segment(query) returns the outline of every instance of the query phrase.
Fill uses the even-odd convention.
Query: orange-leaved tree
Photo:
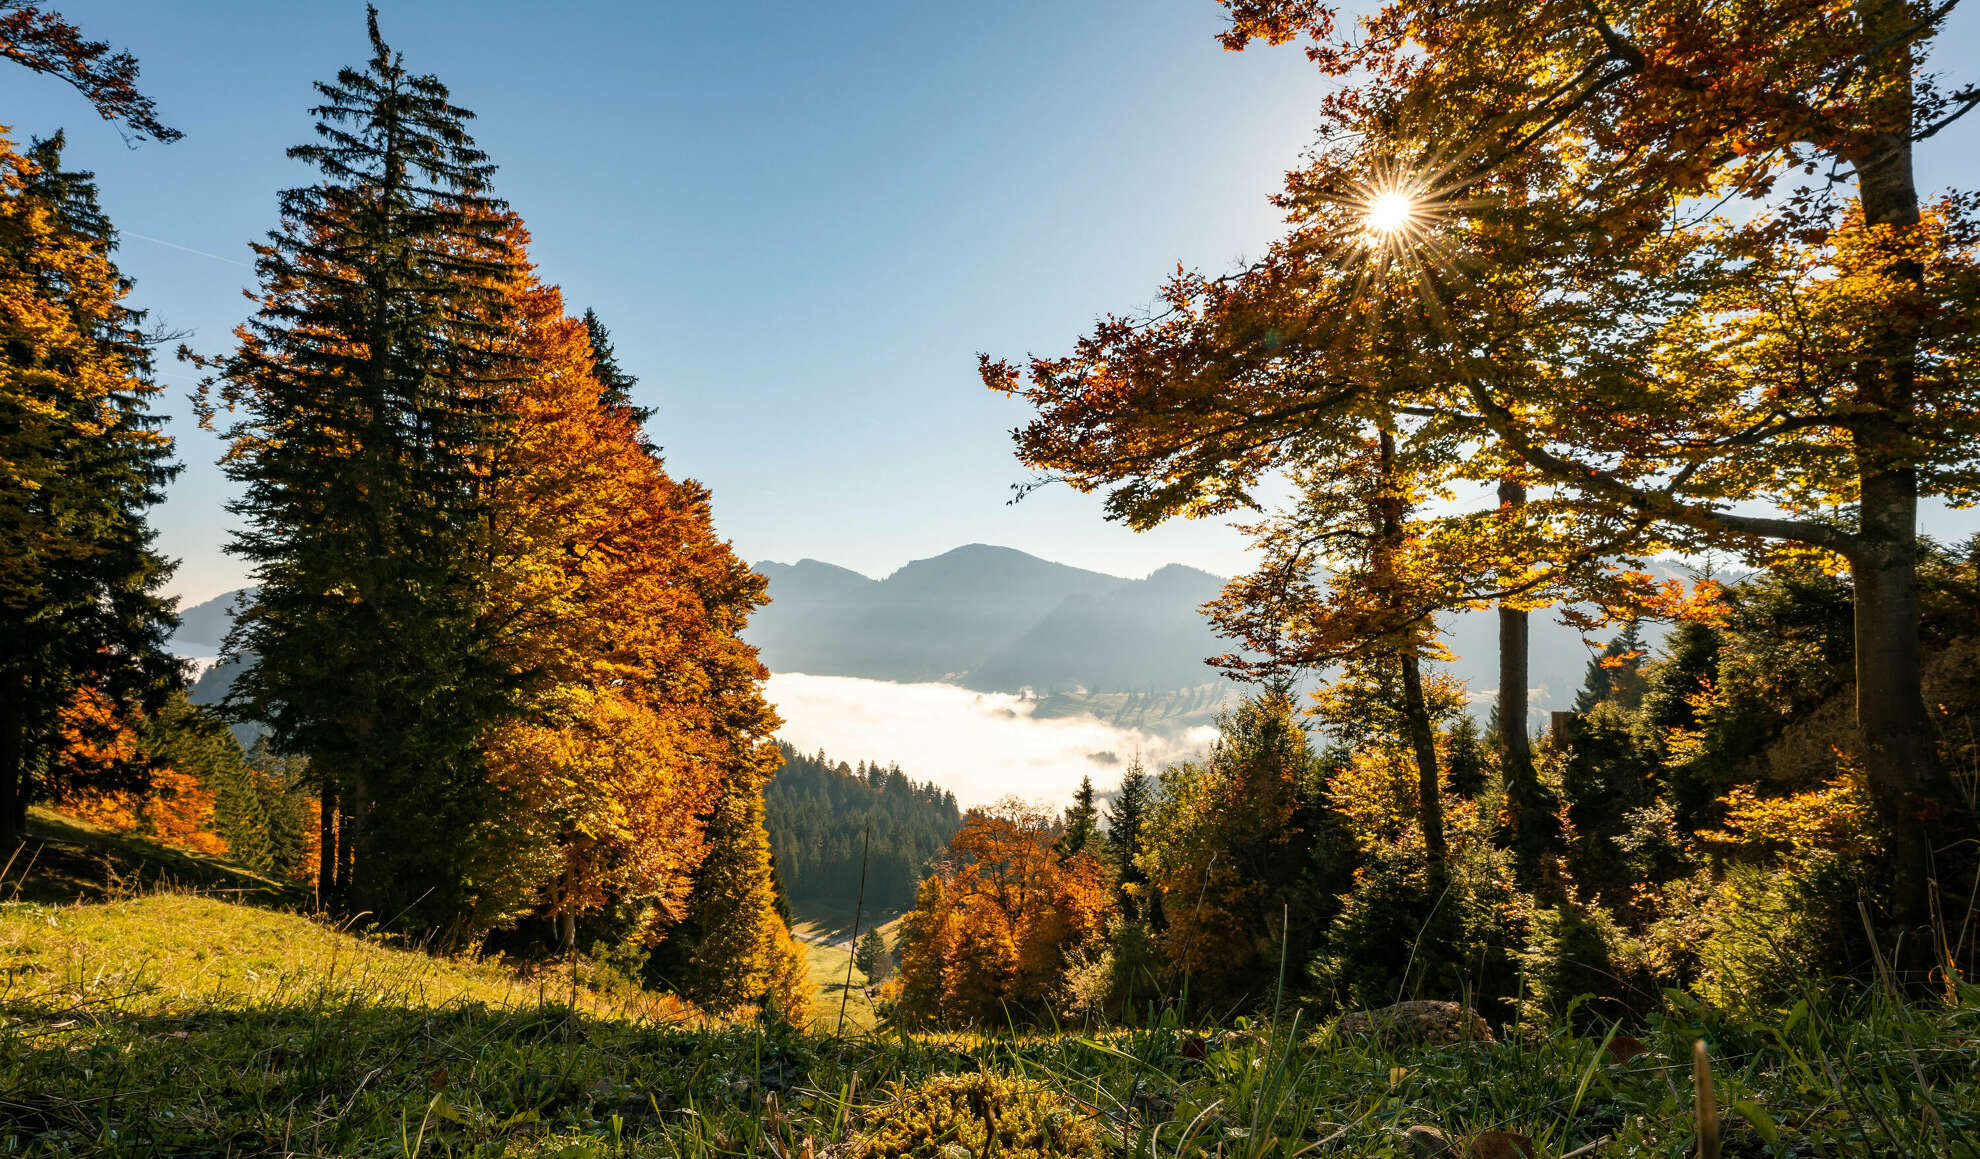
[[[19,153],[0,135],[0,848],[10,848],[22,833],[29,804],[49,791],[51,778],[73,787],[81,770],[60,767],[76,704],[100,700],[116,707],[118,719],[156,709],[182,679],[181,667],[165,650],[172,605],[159,591],[171,569],[155,550],[145,512],[175,473],[169,440],[148,408],[158,392],[139,315],[123,304],[131,286],[113,263],[117,234],[98,206],[91,174],[62,169],[60,135]]]
[[[492,902],[491,923],[534,908],[556,919],[563,945],[575,949],[578,918],[613,901],[638,907],[635,934],[667,948],[651,964],[656,975],[705,1005],[723,1009],[764,1001],[798,1021],[808,998],[802,959],[777,913],[761,811],[762,786],[779,759],[771,737],[778,721],[760,691],[765,671],[739,632],[763,596],[763,584],[714,533],[705,488],[669,477],[624,397],[628,376],[600,379],[594,324],[567,315],[561,294],[524,267],[514,281],[510,306],[519,322],[517,362],[529,369],[502,399],[512,435],[492,462],[488,622],[498,651],[528,689],[523,715],[496,728],[488,743],[489,772],[504,804],[485,849],[491,857],[516,859],[503,877],[520,889]],[[511,247],[524,254],[527,234],[515,223]]]
[[[1113,906],[1112,886],[1102,862],[1089,851],[1060,856],[1063,827],[1055,813],[1009,798],[990,807],[970,810],[938,867],[920,885],[916,907],[903,922],[899,978],[901,1011],[910,1019],[957,1025],[991,1025],[1045,1015],[1062,992],[1071,955],[1099,940]]]

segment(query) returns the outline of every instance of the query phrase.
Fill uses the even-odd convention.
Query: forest
[[[200,349],[137,310],[95,174],[67,167],[62,130],[0,145],[0,1145],[20,1154],[533,1154],[875,1159],[1980,1155],[1980,538],[1942,534],[1942,519],[1980,501],[1980,199],[1926,189],[1923,162],[1980,97],[1948,32],[1958,0],[1386,2],[1358,16],[1320,0],[1220,0],[1215,51],[1298,51],[1323,82],[1310,148],[1272,197],[1281,232],[1260,256],[1215,270],[1176,264],[1145,306],[1099,316],[1055,352],[978,356],[980,385],[1017,412],[1015,500],[1065,487],[1134,532],[1211,519],[1242,535],[1252,563],[1201,608],[1228,650],[1206,660],[1240,691],[1204,752],[1048,803],[1011,798],[965,809],[933,780],[782,744],[766,666],[743,634],[768,588],[716,529],[710,488],[672,472],[604,318],[565,299],[445,82],[407,63],[369,7],[361,58],[317,83],[286,156],[307,176],[272,195],[240,321]],[[249,581],[220,658],[232,682],[217,705],[194,704],[153,515],[183,470],[162,413],[166,359],[198,377],[191,403],[229,485],[227,549]],[[168,148],[182,136],[142,87],[137,59],[40,3],[0,0],[0,56],[78,92],[125,142]],[[1531,644],[1539,617],[1572,624],[1592,654],[1572,709],[1535,720]],[[1496,618],[1496,688],[1465,688],[1444,631],[1458,612]],[[793,937],[794,909],[851,910],[853,945]]]
[[[847,913],[863,907],[867,914],[896,914],[912,905],[922,872],[963,825],[955,796],[931,783],[911,780],[896,764],[832,762],[823,752],[804,755],[782,744],[783,762],[765,790],[766,827],[783,891],[792,901],[821,901]]]

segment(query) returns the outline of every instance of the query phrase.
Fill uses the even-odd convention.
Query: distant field
[[[837,906],[825,902],[793,900],[791,904],[793,934],[806,941],[844,945],[853,937],[854,914],[851,906]],[[878,927],[892,945],[897,927],[905,911],[896,909],[876,911],[869,910],[859,916],[858,927],[860,931]]]

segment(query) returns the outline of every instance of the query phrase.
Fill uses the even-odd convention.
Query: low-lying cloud
[[[766,693],[785,721],[780,737],[804,753],[822,749],[835,760],[895,762],[913,779],[931,781],[954,792],[965,809],[1010,795],[1057,805],[1070,799],[1082,776],[1090,776],[1101,792],[1114,790],[1131,759],[1138,754],[1151,770],[1207,749],[1215,730],[1194,728],[1179,743],[1140,730],[1119,728],[1091,717],[1035,719],[1035,702],[1012,694],[978,692],[940,683],[904,684],[852,677],[781,673],[770,676]]]

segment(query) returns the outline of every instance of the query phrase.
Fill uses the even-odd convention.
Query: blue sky
[[[1025,413],[976,381],[975,352],[1060,351],[1100,313],[1141,307],[1176,262],[1220,269],[1262,249],[1278,230],[1266,198],[1306,146],[1322,83],[1295,49],[1224,53],[1214,41],[1223,12],[1212,0],[1071,0],[653,3],[396,0],[381,5],[384,32],[413,68],[438,74],[478,116],[476,137],[501,166],[497,186],[531,226],[536,262],[576,308],[596,307],[641,386],[672,469],[712,486],[719,528],[748,559],[818,557],[877,575],[965,542],[994,542],[1117,574],[1141,575],[1172,559],[1227,574],[1243,566],[1242,539],[1221,525],[1182,525],[1138,536],[1100,521],[1097,501],[1055,489],[1007,506],[1008,486],[1022,477],[1005,434]],[[203,351],[220,351],[247,310],[247,242],[272,225],[276,191],[308,176],[282,153],[310,137],[311,82],[364,59],[363,4],[72,0],[62,6],[89,32],[137,53],[147,89],[184,141],[131,149],[66,86],[12,67],[0,71],[0,108],[17,138],[67,127],[71,164],[96,169],[141,304]],[[218,445],[185,421],[189,368],[164,365],[185,473],[157,518],[165,551],[183,561],[174,590],[196,600],[237,585],[241,570],[225,554],[227,484],[212,464]],[[1921,160],[1925,187],[1980,186],[1980,123],[1944,134]],[[1980,19],[1967,12],[1940,51],[1946,61],[1980,58]]]

